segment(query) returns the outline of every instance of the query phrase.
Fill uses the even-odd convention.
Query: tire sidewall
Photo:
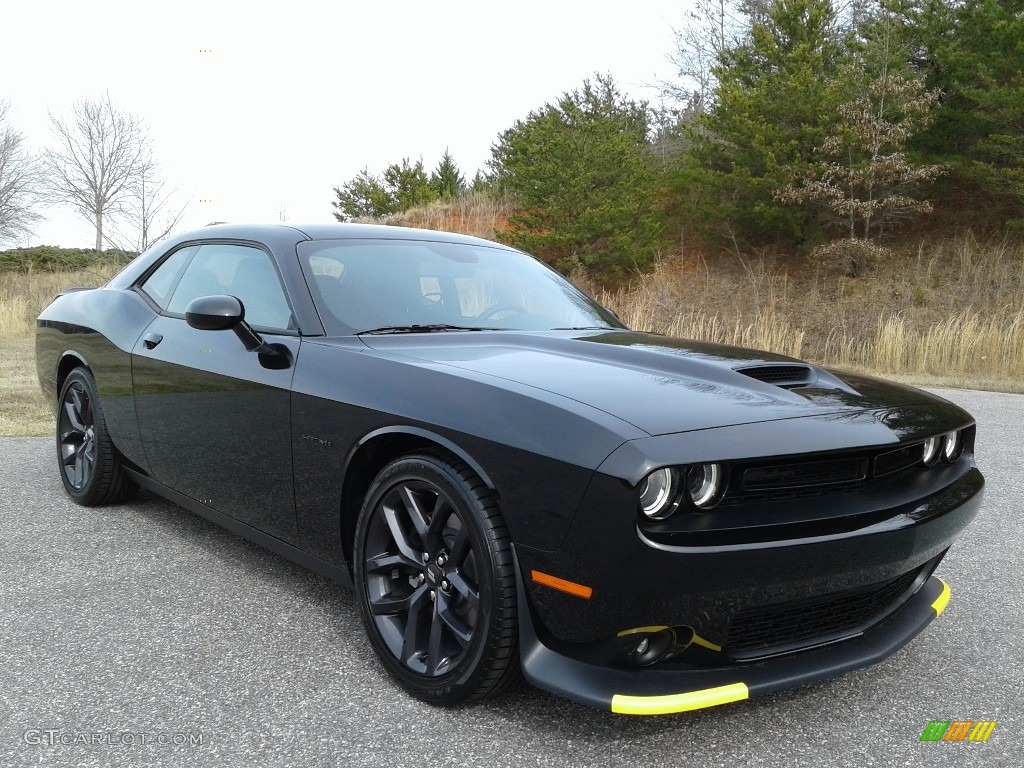
[[[58,409],[63,409],[65,396],[74,383],[81,383],[89,400],[92,413],[95,459],[90,479],[79,489],[75,489],[68,481],[61,458],[60,411],[58,415],[56,437],[57,462],[61,480],[67,494],[77,503],[84,505],[92,505],[103,495],[102,480],[107,469],[106,464],[112,459],[103,448],[110,443],[106,432],[102,409],[93,378],[87,369],[79,367],[71,371],[66,378],[60,391],[58,402]]]
[[[417,456],[397,460],[385,468],[372,483],[367,493],[357,524],[354,551],[354,585],[360,612],[367,635],[388,672],[409,692],[421,699],[440,703],[457,701],[465,697],[477,687],[478,679],[483,673],[481,661],[490,644],[494,626],[495,559],[485,535],[478,511],[479,505],[461,479],[444,464],[429,457]],[[365,544],[372,515],[379,502],[397,485],[412,479],[427,480],[435,485],[447,496],[469,530],[472,547],[478,556],[480,603],[480,615],[470,648],[454,670],[436,678],[427,678],[408,669],[391,652],[379,635],[369,608],[364,572]]]

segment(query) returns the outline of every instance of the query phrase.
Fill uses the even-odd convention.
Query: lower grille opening
[[[750,659],[790,652],[806,647],[835,641],[860,631],[878,621],[909,597],[912,587],[916,587],[918,578],[931,562],[887,582],[823,597],[748,610],[737,613],[731,618],[725,650],[734,659]]]

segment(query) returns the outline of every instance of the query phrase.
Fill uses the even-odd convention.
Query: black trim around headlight
[[[941,458],[944,463],[951,464],[956,462],[962,454],[964,447],[964,439],[961,431],[956,431],[945,434],[942,438]]]
[[[638,486],[639,494],[638,504],[642,514],[653,520],[665,519],[673,513],[678,506],[678,500],[679,472],[675,468],[667,467],[655,470],[646,476]]]
[[[646,520],[659,521],[671,517],[680,507],[694,511],[709,511],[718,505],[724,495],[729,483],[728,466],[715,462],[679,467],[662,467],[651,472],[637,485],[639,511]]]
[[[708,510],[714,508],[721,499],[727,484],[727,474],[723,466],[717,462],[690,466],[686,474],[686,491],[689,502],[699,510]]]

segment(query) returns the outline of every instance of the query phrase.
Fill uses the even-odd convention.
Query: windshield
[[[301,242],[296,249],[327,331],[333,335],[392,330],[399,332],[488,329],[501,330],[548,330],[562,328],[623,328],[614,316],[552,270],[529,256],[509,249],[465,244],[381,239]]]

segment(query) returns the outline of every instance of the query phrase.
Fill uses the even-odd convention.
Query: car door
[[[190,244],[172,254],[140,285],[140,293],[161,312],[145,330],[132,353],[132,376],[143,446],[155,479],[173,489],[278,538],[293,543],[297,542],[291,454],[290,387],[300,344],[290,304],[270,252],[251,244],[223,243]],[[291,365],[269,367],[262,355],[247,351],[232,331],[204,331],[191,328],[184,318],[185,307],[196,297],[221,294],[233,295],[243,303],[246,321],[269,342],[287,347]]]

